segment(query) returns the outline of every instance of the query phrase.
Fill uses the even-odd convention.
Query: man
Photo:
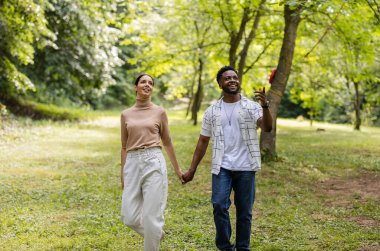
[[[240,84],[236,70],[229,66],[224,66],[218,72],[216,78],[223,96],[216,104],[210,106],[204,114],[200,136],[195,150],[190,168],[183,176],[185,184],[193,179],[196,170],[206,151],[211,136],[213,145],[212,168],[212,201],[216,235],[215,242],[218,250],[250,250],[250,240],[253,202],[255,197],[255,172],[261,168],[260,149],[256,129],[259,127],[266,132],[270,132],[272,128],[272,117],[269,110],[269,104],[266,98],[265,90],[255,91],[255,95],[261,104],[250,100],[240,94]],[[234,190],[234,202],[236,209],[236,241],[235,245],[230,242],[231,232],[231,227],[229,213],[231,190]]]

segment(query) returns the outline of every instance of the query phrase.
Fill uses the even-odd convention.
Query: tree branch
[[[256,9],[256,14],[254,22],[247,39],[246,39],[243,47],[239,54],[240,56],[238,71],[239,72],[243,72],[245,65],[246,58],[248,54],[249,48],[252,41],[255,37],[256,36],[256,32],[258,28],[262,10],[266,1],[267,0],[261,0],[257,10]],[[241,80],[243,76],[243,73],[240,77]]]
[[[376,11],[369,0],[366,0],[367,3],[374,13],[375,16],[378,21],[380,22],[380,14],[379,16],[380,10],[380,5],[375,1],[377,0],[373,0],[373,4],[375,4],[377,8],[377,9]]]
[[[205,39],[207,34],[211,28],[212,27],[213,19],[211,19],[206,28],[205,28],[203,33],[202,36],[201,44],[199,45],[203,46],[204,42]]]
[[[272,39],[267,45],[265,45],[264,49],[261,51],[254,61],[250,66],[246,67],[246,71],[245,69],[244,73],[245,74],[250,70],[252,69],[254,65],[258,62],[261,57],[266,51],[275,40],[276,39]]]
[[[232,30],[229,29],[226,23],[223,10],[222,9],[220,3],[220,1],[217,1],[217,5],[220,11],[221,18],[223,26],[227,32],[228,33],[231,35],[232,34]]]
[[[228,44],[225,42],[213,42],[215,43],[211,43],[200,46],[189,48],[191,49],[181,50],[180,50],[173,52],[173,54],[184,53],[194,51],[199,49],[200,48],[202,49],[208,47],[216,45],[224,44]]]
[[[305,57],[305,58],[309,56],[313,50],[317,47],[317,45],[321,43],[324,38],[327,34],[332,28],[332,27],[337,20],[338,17],[345,4],[345,2],[344,1],[340,8],[338,12],[337,11],[336,15],[329,26],[328,26],[323,34],[317,42],[311,49],[308,53],[306,53],[304,57]]]

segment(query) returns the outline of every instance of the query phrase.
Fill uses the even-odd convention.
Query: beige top
[[[122,149],[127,151],[150,147],[160,146],[161,139],[165,146],[166,145],[170,144],[171,140],[169,131],[168,120],[165,110],[161,107],[154,104],[150,100],[137,100],[135,105],[125,110],[121,114],[121,135]]]

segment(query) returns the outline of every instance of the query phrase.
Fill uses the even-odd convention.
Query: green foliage
[[[105,92],[107,86],[115,84],[114,76],[115,68],[121,65],[123,61],[118,57],[119,50],[115,45],[118,39],[120,32],[117,28],[111,27],[114,10],[112,3],[106,4],[100,1],[79,2],[65,1],[51,1],[45,13],[50,30],[57,34],[56,48],[51,47],[37,51],[34,66],[25,69],[37,85],[39,98],[53,102],[61,97],[68,97],[72,102],[88,104],[92,104],[99,96]]]
[[[160,102],[173,102],[184,97],[190,100],[197,91],[196,82],[201,78],[203,85],[204,101],[209,102],[219,97],[219,91],[214,75],[221,66],[228,64],[231,38],[236,38],[245,10],[250,10],[245,31],[235,53],[237,60],[242,57],[241,52],[254,22],[255,12],[261,1],[216,1],[213,6],[206,0],[136,1],[113,1],[90,0],[83,1],[55,0],[5,0],[0,2],[0,92],[11,97],[19,95],[43,103],[51,103],[61,106],[81,106],[99,109],[129,106],[134,102],[133,79],[141,72],[150,73],[156,80],[157,86],[155,99]],[[286,0],[286,1],[265,1],[262,15],[253,41],[248,49],[242,88],[245,95],[252,96],[253,91],[263,87],[270,88],[267,82],[270,69],[276,67],[284,33],[283,4],[302,10],[302,21],[299,29],[293,67],[289,81],[293,83],[292,88],[287,90],[286,96],[280,111],[283,116],[294,116],[307,112],[318,120],[353,122],[354,102],[353,82],[359,83],[359,97],[363,123],[370,125],[380,123],[380,115],[377,107],[380,103],[379,74],[379,27],[375,1],[325,1]],[[202,76],[199,76],[199,61],[203,62]]]
[[[376,62],[380,54],[378,48],[379,43],[378,28],[371,20],[370,10],[367,5],[360,5],[356,2],[326,1],[321,1],[318,6],[318,11],[309,8],[305,13],[305,22],[302,22],[298,33],[297,50],[294,61],[294,70],[290,80],[295,83],[291,91],[293,100],[302,101],[303,106],[311,111],[317,120],[344,123],[351,123],[355,122],[354,111],[355,94],[352,82],[359,81],[359,94],[361,118],[366,125],[371,125],[374,117],[366,110],[368,106],[373,108],[377,106],[376,101],[370,104],[366,103],[380,95],[377,88],[371,83],[375,83],[379,77]]]
[[[60,105],[61,100],[67,99],[76,104],[93,104],[97,98],[105,92],[107,87],[115,84],[115,69],[124,62],[118,56],[120,50],[116,47],[120,34],[120,26],[118,21],[125,18],[125,13],[117,16],[117,12],[124,13],[126,6],[117,2],[89,1],[74,2],[70,1],[14,1],[8,0],[2,2],[0,6],[1,17],[0,22],[0,46],[2,53],[0,59],[0,85],[2,92],[12,96],[21,91],[33,90],[35,99],[45,102],[52,102]]]
[[[44,15],[45,5],[45,1],[21,0],[4,0],[0,2],[0,52],[0,84],[2,92],[11,93],[19,91],[34,90],[34,86],[27,76],[19,70],[20,65],[28,65],[34,62],[35,44],[41,48],[47,45],[54,46],[53,40],[57,37],[47,27],[47,21]]]
[[[303,102],[302,101],[293,97],[291,97],[290,90],[292,90],[294,87],[293,83],[289,83],[286,90],[285,89],[284,95],[282,98],[281,103],[279,107],[278,113],[278,117],[285,118],[297,118],[298,116],[302,116],[306,118],[308,117],[308,113],[307,109],[303,108],[301,104],[299,104]]]

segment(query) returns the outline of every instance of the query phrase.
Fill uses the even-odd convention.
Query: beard
[[[235,94],[239,93],[241,88],[240,87],[239,85],[236,90],[232,91],[233,90],[228,89],[228,87],[224,86],[222,86],[222,89],[225,93],[230,94]]]

